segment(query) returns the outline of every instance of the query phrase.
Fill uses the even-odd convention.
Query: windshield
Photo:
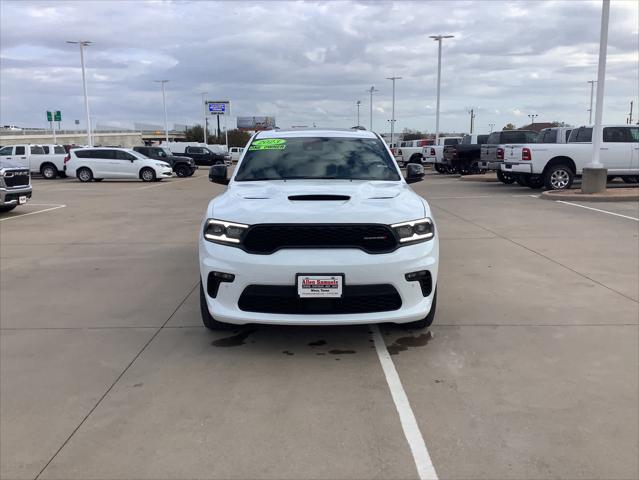
[[[302,179],[396,180],[401,180],[394,163],[380,139],[328,137],[296,137],[290,138],[257,139],[252,142],[245,154],[234,180],[239,181]]]

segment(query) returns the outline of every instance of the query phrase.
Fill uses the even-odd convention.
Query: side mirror
[[[406,175],[405,179],[408,184],[417,182],[422,181],[425,173],[423,165],[413,163],[409,163],[406,167]]]
[[[214,165],[210,167],[209,172],[209,180],[212,182],[224,185],[228,185],[229,181],[227,177],[227,169],[226,165],[222,164],[217,164],[219,165]]]

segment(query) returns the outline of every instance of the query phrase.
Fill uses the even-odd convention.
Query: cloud
[[[0,18],[0,123],[44,127],[44,110],[61,109],[65,119],[84,119],[78,47],[64,41],[86,39],[94,42],[86,51],[92,114],[97,122],[131,126],[136,122],[162,124],[161,90],[153,80],[167,78],[167,105],[170,123],[201,123],[201,91],[208,91],[211,99],[231,99],[233,115],[274,115],[282,127],[298,124],[347,127],[356,123],[356,100],[361,100],[362,119],[368,119],[370,84],[380,90],[374,97],[374,126],[387,130],[391,107],[391,83],[386,76],[403,76],[396,84],[396,127],[434,131],[437,66],[437,45],[427,35],[444,33],[456,36],[443,42],[441,120],[443,130],[466,130],[468,123],[467,106],[477,104],[477,129],[488,130],[488,124],[520,123],[530,113],[539,113],[538,121],[558,120],[576,124],[586,121],[589,96],[588,81],[596,77],[601,2],[518,1],[489,3],[468,1],[398,2],[132,2],[106,1],[77,2],[59,1],[53,5],[40,2],[3,0]],[[638,7],[636,2],[612,1],[604,121],[624,123],[630,99],[639,104]]]

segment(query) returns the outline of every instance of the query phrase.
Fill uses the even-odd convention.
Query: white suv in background
[[[439,251],[437,232],[428,203],[414,192],[408,184],[423,179],[423,165],[409,164],[404,179],[389,149],[378,135],[369,131],[309,130],[259,132],[253,137],[229,182],[226,165],[212,165],[209,175],[211,181],[229,186],[223,193],[210,201],[202,223],[199,239],[200,284],[200,304],[203,323],[209,329],[225,328],[225,324],[255,323],[301,325],[365,324],[386,322],[406,324],[414,328],[423,328],[431,324],[435,316]]]
[[[84,148],[80,149],[72,149],[65,161],[65,168],[67,176],[76,177],[83,182],[88,182],[92,180],[99,181],[106,179],[140,179],[146,182],[163,180],[172,176],[172,168],[168,163],[147,157],[131,149],[121,148]]]

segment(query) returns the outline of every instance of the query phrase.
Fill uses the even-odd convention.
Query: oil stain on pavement
[[[421,334],[417,336],[403,337],[396,339],[393,344],[387,346],[388,351],[390,355],[395,355],[412,347],[419,347],[427,345],[433,337],[432,332],[428,330],[428,332]]]
[[[257,330],[255,329],[244,331],[232,336],[219,339],[213,341],[211,345],[218,347],[230,347],[239,346],[245,344],[245,340],[253,333]]]

